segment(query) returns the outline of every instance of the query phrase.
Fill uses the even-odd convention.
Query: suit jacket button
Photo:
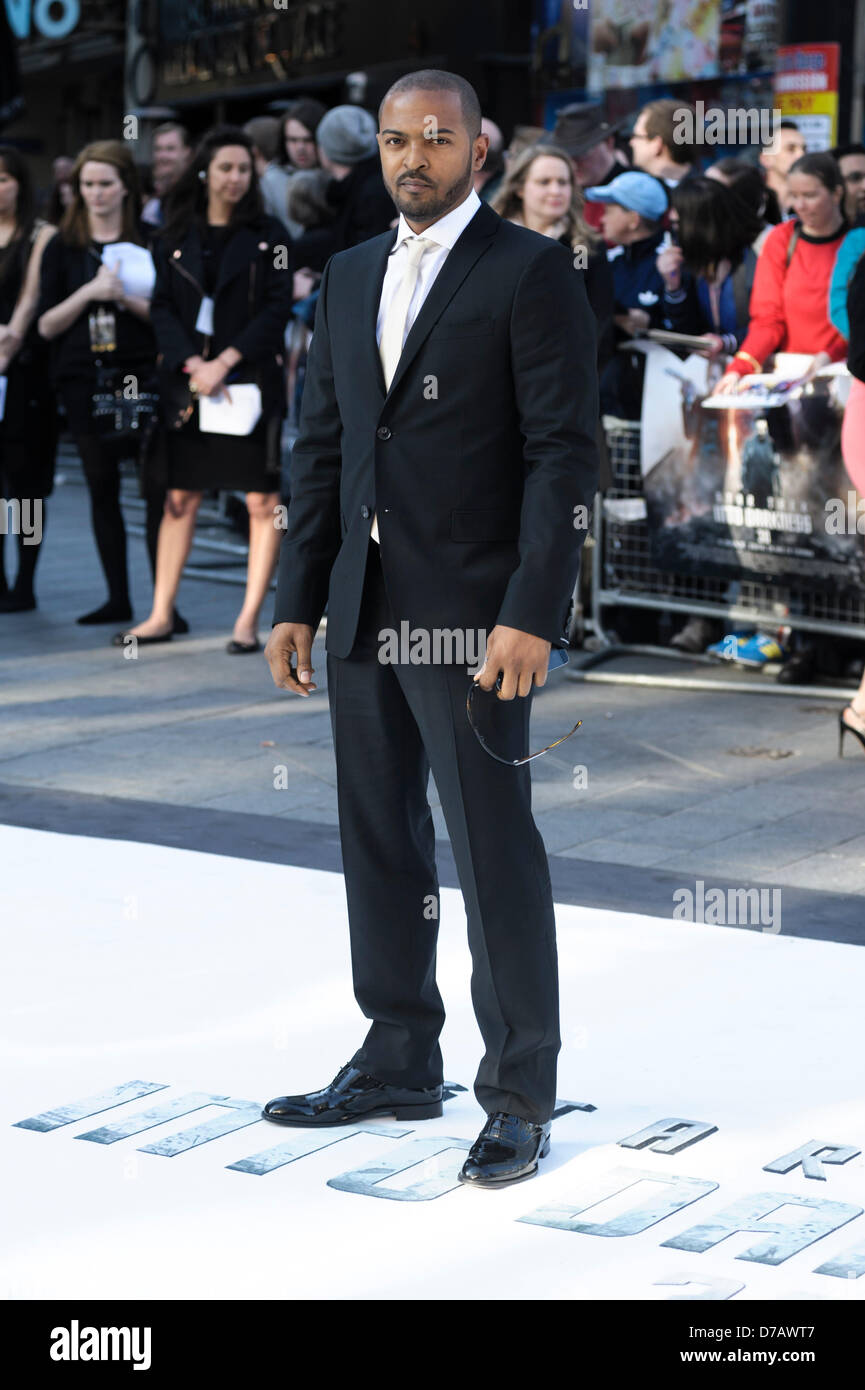
[[[392,437],[392,433],[389,427],[385,426],[381,426],[376,430],[377,437],[381,440],[388,440]]]
[[[365,519],[369,518],[370,514],[370,508],[366,505],[361,506],[361,516]]]

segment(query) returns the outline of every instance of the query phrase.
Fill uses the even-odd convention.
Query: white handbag
[[[263,413],[260,387],[253,383],[236,383],[226,387],[216,396],[199,396],[199,427],[201,432],[240,436],[246,436],[251,433]]]

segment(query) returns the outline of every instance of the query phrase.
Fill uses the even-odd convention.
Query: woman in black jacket
[[[7,586],[4,565],[4,527],[0,529],[0,613],[35,609],[34,578],[45,522],[44,500],[53,489],[57,436],[55,397],[48,376],[47,347],[36,331],[35,318],[39,292],[39,270],[45,246],[54,233],[54,228],[34,217],[31,175],[24,159],[15,148],[0,144],[0,378],[6,378],[4,408],[0,410],[0,497],[19,505],[20,525],[17,538],[17,570],[14,585]]]
[[[128,432],[106,432],[115,422],[95,415],[94,396],[121,383],[123,391],[134,380],[143,403],[155,361],[155,342],[149,320],[149,298],[142,294],[127,294],[116,270],[121,258],[112,258],[111,246],[120,242],[143,246],[138,221],[139,198],[136,168],[127,145],[118,141],[99,141],[86,146],[77,157],[72,173],[73,195],[56,236],[47,242],[42,259],[38,328],[41,336],[51,342],[52,378],[80,456],[90,494],[93,530],[108,589],[107,603],[77,620],[87,625],[131,619],[124,524],[119,501],[119,460],[137,454],[137,438]]]
[[[280,499],[280,438],[286,402],[283,357],[284,332],[292,304],[292,260],[284,227],[262,211],[250,140],[240,129],[222,126],[205,135],[188,170],[168,198],[163,233],[155,248],[156,280],[151,313],[159,351],[161,409],[164,423],[161,439],[168,489],[159,540],[153,608],[147,620],[130,630],[140,643],[170,640],[174,599],[192,542],[197,511],[205,489],[239,489],[245,492],[249,518],[249,554],[246,593],[227,651],[240,654],[258,650],[257,622],[276,562],[280,535],[275,518]],[[229,398],[234,383],[253,384],[260,392],[261,414],[249,435],[202,432],[196,402],[203,397]],[[112,641],[120,646],[129,634],[119,632]]]

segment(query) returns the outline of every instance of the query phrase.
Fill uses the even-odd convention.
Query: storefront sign
[[[838,105],[838,80],[840,57],[840,45],[835,43],[782,46],[777,50],[776,73],[774,84],[775,105],[786,119],[793,119],[801,132],[809,152],[827,150],[837,144]]]

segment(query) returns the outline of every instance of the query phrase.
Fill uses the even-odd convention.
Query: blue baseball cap
[[[635,211],[649,221],[660,221],[668,211],[669,201],[665,186],[652,175],[639,171],[626,171],[616,177],[606,185],[587,187],[584,191],[585,199],[594,202],[614,202],[627,209]]]

